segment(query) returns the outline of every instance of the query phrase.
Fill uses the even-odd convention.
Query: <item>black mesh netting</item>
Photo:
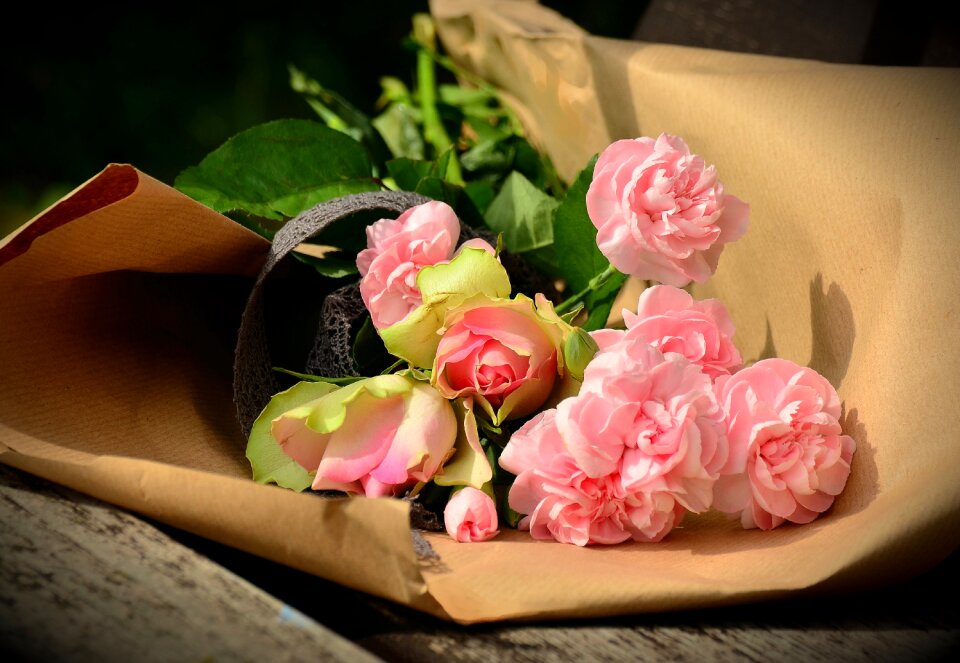
[[[235,351],[233,390],[238,420],[245,437],[249,435],[253,423],[273,395],[281,390],[281,383],[275,370],[274,357],[280,349],[270,347],[265,302],[271,279],[290,276],[280,267],[293,258],[288,255],[297,246],[335,224],[345,222],[363,212],[383,212],[395,217],[409,208],[429,201],[421,195],[405,192],[375,192],[344,196],[315,206],[287,222],[276,234],[269,253],[248,299],[242,318]],[[328,306],[324,300],[314,342],[315,349],[323,345],[322,340],[331,336],[327,349],[309,353],[309,357],[317,356],[316,361],[331,363],[312,367],[321,375],[355,375],[350,349],[349,330],[352,323],[364,310],[357,291],[358,308],[350,305],[349,296],[340,295]],[[305,366],[283,366],[292,370],[308,371]],[[287,283],[287,290],[296,287],[291,283]],[[311,296],[307,293],[300,294],[301,298]],[[311,277],[310,270],[301,270]]]

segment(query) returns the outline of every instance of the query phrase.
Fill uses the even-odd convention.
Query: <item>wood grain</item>
[[[166,660],[372,660],[359,646],[389,661],[486,661],[506,658],[513,661],[624,660],[675,661],[916,661],[943,660],[960,651],[960,604],[938,600],[955,594],[960,580],[960,554],[910,584],[858,595],[769,603],[731,608],[575,622],[457,626],[163,525],[146,523],[133,515],[0,465],[0,546],[0,645],[19,659],[77,661]]]
[[[291,660],[371,662],[376,658],[282,602],[175,541],[152,526],[123,511],[0,465],[0,650],[15,660],[77,661],[264,661]]]
[[[628,660],[663,661],[896,661],[903,662],[949,660],[951,653],[960,654],[960,603],[948,600],[960,587],[960,554],[956,554],[931,572],[905,584],[864,593],[762,603],[736,607],[574,622],[492,624],[470,627],[457,626],[251,556],[180,531],[164,528],[170,535],[300,609],[313,618],[388,661],[483,661],[505,659],[516,661],[613,661]]]

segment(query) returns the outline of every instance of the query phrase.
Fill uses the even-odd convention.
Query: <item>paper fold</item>
[[[393,500],[329,500],[253,483],[233,405],[230,379],[236,331],[244,302],[269,246],[262,238],[129,166],[111,166],[4,243],[0,268],[0,318],[3,322],[0,361],[5,376],[0,383],[0,461],[178,527],[358,589],[435,612],[442,612],[426,594],[410,535],[407,504]]]

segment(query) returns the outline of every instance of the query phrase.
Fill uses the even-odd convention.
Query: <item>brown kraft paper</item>
[[[534,3],[472,3],[438,0],[431,4],[445,46],[455,59],[505,90],[531,134],[569,180],[594,153],[616,138],[675,133],[717,167],[726,190],[751,203],[751,229],[725,250],[715,277],[694,295],[720,297],[738,326],[735,341],[746,359],[777,355],[817,369],[837,387],[844,404],[844,428],[859,444],[847,489],[829,512],[809,525],[748,532],[719,514],[689,517],[661,543],[586,548],[534,540],[511,530],[484,544],[457,544],[443,534],[426,535],[437,556],[418,558],[411,543],[405,502],[386,499],[327,499],[252,482],[231,400],[230,364],[240,312],[269,246],[256,235],[129,166],[111,166],[0,244],[0,460],[159,520],[308,572],[456,621],[601,616],[737,603],[794,594],[867,588],[917,574],[939,562],[960,544],[960,488],[951,469],[960,466],[960,381],[956,338],[960,191],[953,178],[960,134],[955,118],[958,71],[847,66],[596,38]]]

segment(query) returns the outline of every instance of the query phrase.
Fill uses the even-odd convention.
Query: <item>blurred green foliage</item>
[[[5,99],[2,107],[3,155],[0,177],[0,237],[113,162],[130,163],[169,184],[184,167],[197,162],[235,133],[271,119],[317,117],[301,96],[291,90],[288,65],[294,65],[365,112],[372,111],[381,92],[380,78],[389,75],[409,82],[416,67],[415,56],[402,45],[411,28],[411,15],[428,10],[427,0],[362,0],[296,6],[243,3],[219,6],[177,2],[154,3],[130,2],[109,6],[69,5],[62,9],[38,5],[20,5],[0,42],[0,61]],[[628,37],[645,4],[620,3],[608,0],[595,3],[547,2],[594,33]]]

